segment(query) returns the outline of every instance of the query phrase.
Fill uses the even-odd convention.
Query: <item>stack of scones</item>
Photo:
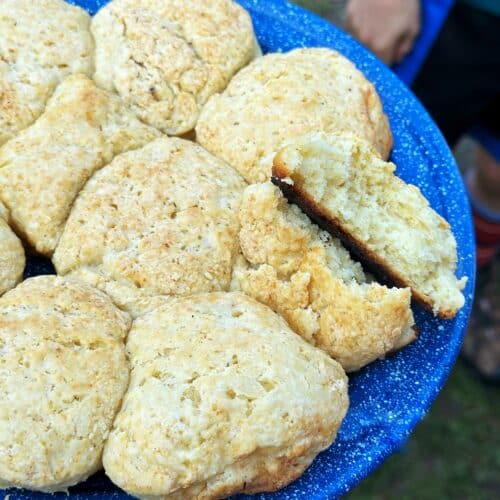
[[[261,56],[248,12],[231,0],[112,0],[93,16],[62,0],[1,0],[0,11],[0,488],[23,488],[47,492],[64,491],[102,468],[119,488],[138,498],[209,499],[280,489],[301,475],[320,452],[332,444],[348,408],[347,374],[412,342],[418,333],[410,306],[412,298],[441,318],[453,318],[464,303],[465,278],[456,278],[457,249],[449,224],[434,211],[417,188],[400,180],[387,160],[392,146],[391,129],[375,89],[350,61],[331,49],[309,48]],[[22,281],[26,252],[50,258],[58,275],[39,276]]]

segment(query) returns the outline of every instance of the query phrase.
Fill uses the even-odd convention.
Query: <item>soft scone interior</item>
[[[207,499],[224,498],[238,492],[251,493],[274,490],[284,486],[302,474],[317,454],[332,443],[348,406],[347,379],[340,365],[321,351],[307,344],[290,329],[284,320],[267,307],[242,294],[220,292],[176,299],[135,320],[128,337],[127,350],[131,365],[131,380],[121,410],[116,419],[105,448],[103,460],[106,473],[116,484],[131,494],[142,498],[183,499]]]
[[[246,293],[269,306],[283,316],[297,333],[309,342],[323,349],[340,362],[346,371],[356,370],[391,351],[397,350],[415,339],[413,316],[410,307],[410,289],[386,288],[374,282],[368,283],[360,264],[353,261],[339,241],[317,227],[296,206],[288,204],[278,188],[269,183],[246,187],[239,213],[241,226],[239,238],[242,255],[237,261],[233,274],[232,288]]]
[[[407,184],[394,174],[395,165],[381,160],[377,153],[363,140],[351,134],[342,135],[315,133],[284,147],[274,159],[273,176],[287,196],[300,206],[319,223],[341,236],[345,243],[356,251],[377,270],[381,270],[400,286],[411,286],[415,298],[437,314],[446,318],[453,317],[464,304],[464,298],[461,292],[467,279],[457,279],[455,275],[457,260],[456,242],[448,223],[430,207],[428,202],[417,187]]]

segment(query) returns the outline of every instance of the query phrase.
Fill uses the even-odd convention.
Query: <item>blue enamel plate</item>
[[[470,210],[462,181],[452,156],[441,134],[419,102],[394,74],[350,37],[326,22],[300,8],[280,0],[242,0],[241,4],[250,11],[263,52],[287,51],[299,47],[331,47],[351,59],[375,86],[383,102],[384,108],[389,117],[394,137],[392,160],[397,164],[397,174],[405,180],[418,186],[431,203],[432,207],[449,221],[458,244],[458,275],[470,278],[465,290],[466,304],[452,321],[438,320],[416,306],[414,310],[420,334],[418,340],[394,356],[372,364],[350,378],[350,409],[333,446],[319,456],[301,478],[277,493],[256,495],[260,499],[323,499],[341,496],[371,472],[389,455],[402,446],[417,422],[421,420],[441,388],[453,365],[460,348],[472,302],[475,267],[474,241]],[[127,498],[126,494],[114,487],[104,474],[100,473],[70,490],[72,496],[80,500],[94,498]],[[50,264],[42,259],[30,258],[27,276],[50,272]],[[53,498],[52,496],[11,489],[10,500]],[[93,13],[108,0],[80,0],[75,2]]]

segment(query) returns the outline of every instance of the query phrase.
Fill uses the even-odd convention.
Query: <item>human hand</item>
[[[411,51],[415,39],[420,31],[420,5],[419,0],[349,0],[346,9],[346,29],[365,46],[371,50],[388,65],[401,61],[407,53]]]

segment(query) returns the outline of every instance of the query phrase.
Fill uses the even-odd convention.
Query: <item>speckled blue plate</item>
[[[397,165],[397,173],[405,180],[419,186],[434,208],[449,221],[458,243],[458,275],[470,277],[465,293],[466,304],[453,321],[442,321],[415,307],[415,314],[420,333],[418,340],[393,357],[374,363],[350,378],[350,409],[333,446],[319,456],[301,478],[285,489],[274,494],[256,495],[260,499],[323,499],[337,497],[345,493],[377,467],[387,456],[402,446],[415,425],[424,415],[441,388],[453,365],[461,344],[471,306],[475,267],[474,242],[470,211],[462,182],[451,154],[440,133],[420,104],[395,75],[351,38],[325,21],[297,7],[280,0],[241,0],[241,4],[250,11],[259,41],[264,51],[287,51],[294,48],[320,46],[334,48],[352,60],[375,85],[390,119],[395,142],[392,159]],[[112,498],[116,500],[128,497],[116,488],[100,473],[70,490],[76,499]],[[42,259],[29,259],[27,275],[51,272],[51,265]],[[52,498],[48,495],[11,490],[10,500]],[[79,0],[72,2],[87,8],[92,14],[108,0]]]

